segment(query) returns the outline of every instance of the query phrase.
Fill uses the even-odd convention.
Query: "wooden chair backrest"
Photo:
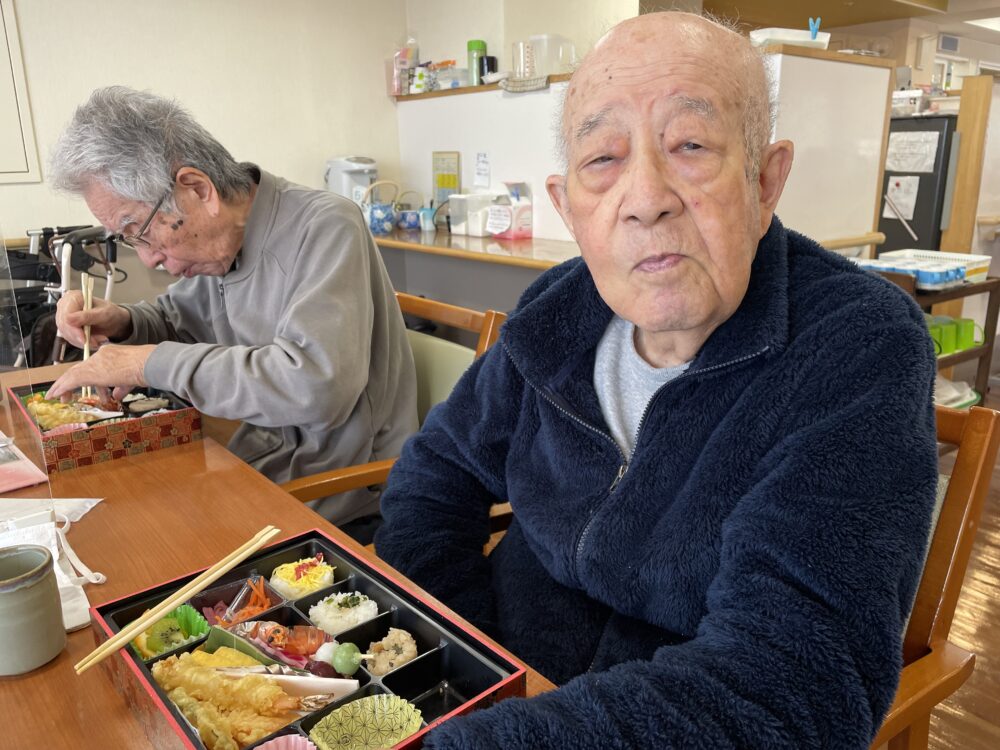
[[[480,357],[498,338],[500,327],[506,318],[506,314],[492,310],[483,312],[426,299],[397,291],[396,296],[402,312],[480,334],[474,357]],[[384,483],[396,458],[391,458],[365,464],[338,468],[291,480],[280,485],[285,490],[301,501],[305,502],[368,486]]]
[[[908,665],[928,652],[931,644],[947,640],[990,483],[1000,441],[1000,411],[974,406],[968,412],[936,407],[938,442],[958,445],[958,451],[938,520],[934,528],[923,571],[904,638],[903,663]]]
[[[405,313],[424,318],[443,325],[460,328],[480,335],[475,349],[476,357],[480,356],[497,340],[501,323],[506,319],[505,314],[491,309],[485,312],[428,299],[401,292],[395,292],[401,310]]]

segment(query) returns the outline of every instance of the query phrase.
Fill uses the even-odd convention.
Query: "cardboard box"
[[[39,435],[47,472],[63,471],[191,442],[202,438],[201,415],[197,410],[171,394],[162,394],[181,407],[165,413],[143,416],[110,423],[96,423],[91,427],[45,436],[25,406],[24,399],[34,393],[46,393],[52,382],[8,388],[8,395],[31,426]],[[160,395],[157,391],[151,395]]]
[[[527,686],[526,667],[489,643],[480,632],[456,621],[394,576],[392,571],[356,555],[316,528],[270,546],[256,554],[215,583],[212,588],[230,588],[254,571],[268,578],[276,566],[323,553],[325,561],[334,566],[334,585],[297,600],[284,600],[254,619],[306,624],[309,606],[330,593],[357,589],[377,602],[380,614],[336,636],[338,640],[367,645],[366,638],[391,626],[408,630],[418,642],[418,657],[381,677],[370,675],[362,668],[357,675],[359,690],[295,721],[249,747],[253,748],[280,735],[305,736],[324,715],[363,696],[393,693],[417,705],[424,719],[419,731],[394,747],[415,750],[421,746],[423,735],[442,722],[509,697],[525,696]],[[150,668],[155,661],[202,645],[204,638],[144,661],[128,646],[100,664],[141,724],[149,739],[156,748],[175,750],[206,750],[197,732],[154,680]],[[91,608],[92,629],[98,645],[192,580],[200,571]]]

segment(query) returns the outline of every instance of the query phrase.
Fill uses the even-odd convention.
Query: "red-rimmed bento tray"
[[[411,632],[418,645],[418,657],[381,676],[372,675],[363,666],[353,677],[359,681],[359,690],[291,723],[246,748],[254,748],[283,735],[307,736],[312,727],[330,712],[362,697],[380,694],[396,695],[414,704],[422,713],[421,729],[393,747],[414,750],[422,745],[422,737],[433,727],[453,717],[526,692],[526,667],[489,643],[483,634],[443,613],[395,576],[393,570],[363,559],[317,528],[265,548],[216,582],[211,589],[194,598],[196,605],[212,600],[215,588],[231,593],[237,584],[255,572],[267,579],[276,566],[321,554],[335,568],[333,585],[296,600],[284,599],[253,619],[270,620],[285,624],[310,624],[308,609],[321,599],[337,592],[357,591],[377,602],[379,615],[335,636],[338,641],[365,644],[383,638],[391,626]],[[196,648],[206,641],[204,637],[145,661],[128,646],[101,663],[133,711],[157,750],[205,750],[206,746],[192,726],[152,677],[151,667],[156,661]],[[194,573],[92,608],[92,627],[99,644],[202,572]]]
[[[25,399],[36,393],[44,394],[53,383],[49,382],[8,388],[8,394],[28,423],[40,436],[46,468],[49,473],[67,470],[191,442],[202,438],[201,414],[192,406],[172,394],[152,389],[143,389],[147,395],[166,398],[169,403],[169,412],[94,422],[87,427],[56,434],[43,434],[36,421],[26,408]]]

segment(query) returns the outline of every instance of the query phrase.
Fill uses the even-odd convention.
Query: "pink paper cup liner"
[[[297,735],[288,735],[273,739],[261,745],[257,746],[257,750],[317,750],[316,745],[307,738]]]
[[[46,431],[42,434],[45,436],[52,436],[88,428],[88,423],[68,423]]]

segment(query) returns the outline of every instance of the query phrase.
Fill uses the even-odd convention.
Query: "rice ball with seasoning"
[[[376,603],[366,596],[358,592],[345,592],[332,595],[321,600],[309,609],[308,617],[315,625],[331,635],[335,635],[356,625],[378,616],[378,609]]]
[[[273,571],[269,581],[270,586],[286,599],[294,600],[315,592],[334,583],[334,567],[324,562],[322,553],[318,553],[315,557],[302,559],[295,562],[277,566]]]

